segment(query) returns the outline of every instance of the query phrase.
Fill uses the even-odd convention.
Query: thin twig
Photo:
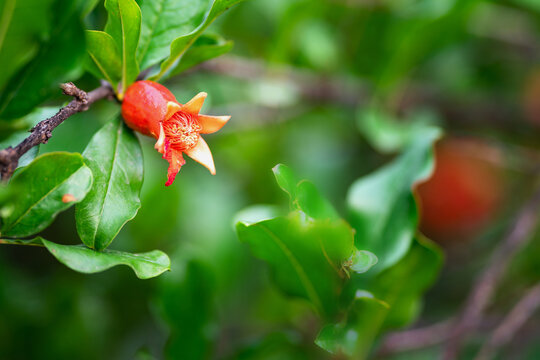
[[[107,85],[103,85],[88,93],[78,88],[72,83],[61,84],[64,94],[75,97],[69,104],[62,108],[53,116],[38,123],[35,127],[30,130],[31,134],[15,147],[9,147],[0,151],[0,176],[3,181],[7,181],[11,176],[17,167],[20,157],[32,148],[38,145],[46,143],[51,136],[54,129],[73,114],[87,110],[91,104],[101,99],[114,96],[113,90]]]
[[[439,344],[447,340],[454,320],[450,319],[431,325],[415,329],[391,333],[385,336],[384,340],[378,354],[383,355],[413,350],[415,349],[428,347]]]
[[[488,266],[483,272],[474,284],[461,314],[453,326],[445,351],[444,360],[452,360],[458,357],[462,343],[467,334],[471,332],[479,323],[485,310],[492,299],[499,281],[506,270],[513,256],[526,245],[534,230],[538,222],[538,209],[540,205],[540,190],[538,190],[520,212],[512,229],[502,243],[497,247],[490,260]]]
[[[355,109],[359,106],[365,106],[374,105],[373,101],[380,101],[377,95],[377,89],[359,77],[345,77],[338,74],[328,74],[322,75],[313,71],[291,66],[270,64],[263,61],[244,58],[237,56],[225,56],[202,63],[186,73],[196,73],[200,70],[207,72],[248,81],[261,81],[269,83],[277,83],[290,90],[292,95],[311,102],[315,104],[328,103]],[[452,128],[462,128],[473,129],[478,126],[494,126],[501,131],[515,132],[515,114],[519,110],[514,104],[502,101],[494,101],[493,97],[476,98],[472,107],[469,98],[449,98],[445,92],[429,83],[415,82],[406,82],[399,91],[394,92],[399,100],[393,107],[399,113],[405,113],[409,110],[425,107],[435,108],[443,119],[451,120]]]
[[[366,103],[368,99],[368,94],[366,84],[357,78],[319,75],[313,72],[288,66],[271,66],[267,63],[263,61],[252,60],[234,56],[226,56],[221,58],[205,62],[195,69],[229,76],[244,80],[265,79],[271,82],[282,84],[288,88],[292,89],[302,97],[311,101],[340,104],[356,107],[359,104]]]
[[[490,339],[484,344],[476,358],[476,360],[487,360],[492,358],[498,348],[503,347],[511,341],[517,331],[521,328],[540,306],[540,283],[539,283],[526,292],[526,293],[503,320],[499,326],[495,329]]]

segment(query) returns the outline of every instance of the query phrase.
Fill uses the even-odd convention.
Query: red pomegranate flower
[[[179,103],[171,92],[163,86],[150,80],[136,82],[127,89],[122,104],[122,115],[127,125],[134,130],[157,139],[155,147],[169,163],[167,186],[171,185],[181,167],[185,162],[182,155],[184,153],[207,168],[215,176],[215,169],[214,162],[209,147],[200,134],[206,134],[213,133],[221,129],[230,118],[230,116],[213,116],[198,114],[207,95],[205,92],[201,92],[185,104]]]

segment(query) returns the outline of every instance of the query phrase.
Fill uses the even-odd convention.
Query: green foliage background
[[[182,169],[173,186],[165,189],[166,162],[154,151],[152,139],[123,133],[117,103],[102,101],[62,124],[38,153],[75,152],[106,162],[99,150],[112,147],[115,139],[91,138],[103,126],[115,128],[125,147],[113,150],[129,163],[130,181],[119,193],[128,204],[95,226],[96,238],[86,238],[82,216],[95,210],[83,202],[62,213],[34,240],[48,248],[7,246],[0,248],[0,359],[328,359],[340,351],[356,357],[375,356],[382,333],[413,323],[426,324],[446,319],[459,310],[475,272],[480,269],[517,208],[536,181],[513,150],[523,145],[538,150],[538,128],[524,116],[522,95],[540,60],[540,7],[533,0],[408,0],[404,1],[290,0],[211,1],[137,0],[144,16],[164,25],[155,29],[147,23],[120,24],[108,21],[103,1],[28,1],[29,8],[17,7],[12,0],[0,0],[0,10],[16,6],[8,33],[0,25],[0,140],[3,146],[17,144],[25,130],[52,113],[65,101],[54,84],[73,80],[83,90],[100,86],[95,76],[117,83],[137,77],[137,58],[142,70],[165,61],[149,75],[164,82],[182,103],[201,91],[209,92],[203,113],[232,115],[232,119],[220,133],[206,137],[218,168],[216,177],[191,161]],[[475,242],[466,245],[467,256],[450,254],[439,278],[443,257],[440,249],[417,232],[419,213],[410,187],[428,177],[433,167],[432,143],[441,135],[439,128],[451,135],[477,136],[502,145],[509,197],[500,215]],[[520,290],[539,280],[537,248],[534,243],[516,260],[495,305],[506,309]],[[232,49],[233,56],[267,65],[260,74],[239,76],[202,69],[183,71]],[[126,219],[136,214],[140,199],[130,197],[130,187],[139,189],[143,177],[138,215],[123,227],[99,268],[83,267],[94,252],[78,246],[80,236],[87,246],[104,249],[112,240],[106,236],[121,230],[123,219],[113,219],[122,210]],[[328,233],[336,260],[342,263],[357,255],[347,274],[331,268],[309,239]],[[284,241],[312,284],[312,291],[293,275],[297,269],[259,233],[269,230]],[[325,90],[321,100],[310,97],[309,84],[298,80],[302,79],[337,80],[339,85]],[[442,349],[436,347],[386,358],[420,359],[437,357]],[[72,168],[64,167],[67,176],[82,176],[87,169],[76,158],[62,153]],[[512,114],[497,122],[478,110],[496,104]],[[526,335],[517,354],[533,360],[540,350]],[[122,25],[140,31],[139,44],[121,44]],[[92,275],[67,270],[45,251],[49,250],[69,267],[85,272],[97,272],[118,263],[130,264]],[[153,265],[141,268],[122,250],[146,255]],[[137,141],[141,142],[145,176],[129,158],[139,151]],[[110,73],[87,61],[86,48]],[[81,180],[72,191],[94,194]],[[20,170],[11,184],[23,183],[28,174]],[[108,9],[128,0],[107,0]],[[181,25],[173,28],[165,25],[173,19]],[[10,224],[3,223],[2,232],[9,235]],[[234,5],[213,23],[207,22]],[[51,198],[60,212],[60,198]],[[510,24],[506,33],[501,24]]]

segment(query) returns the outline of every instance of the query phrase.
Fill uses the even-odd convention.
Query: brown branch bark
[[[484,344],[476,358],[476,360],[487,360],[492,358],[498,348],[502,347],[509,343],[517,332],[528,320],[540,306],[540,283],[539,283],[526,292],[526,293],[503,320],[499,326],[495,329],[490,339]]]
[[[3,181],[7,181],[11,176],[17,167],[20,158],[28,151],[35,146],[46,143],[52,135],[52,131],[65,120],[76,113],[86,111],[92,103],[103,98],[115,96],[113,90],[107,85],[103,85],[88,93],[78,88],[72,83],[67,83],[60,85],[64,93],[75,98],[69,104],[62,108],[53,116],[38,123],[35,127],[30,130],[31,134],[24,140],[15,147],[9,147],[0,151],[0,176]]]
[[[495,250],[491,258],[487,267],[475,282],[467,300],[465,304],[464,309],[452,327],[450,338],[445,349],[444,360],[450,360],[457,359],[463,342],[466,336],[477,327],[481,320],[485,310],[490,303],[492,299],[499,281],[506,270],[513,256],[526,245],[534,230],[539,220],[538,213],[540,205],[540,190],[538,190],[520,212],[513,227],[506,237]]]

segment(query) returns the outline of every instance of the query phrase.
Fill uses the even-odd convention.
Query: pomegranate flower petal
[[[184,152],[189,156],[189,157],[198,162],[204,166],[209,170],[212,175],[216,174],[215,166],[211,152],[207,144],[202,137],[199,136],[198,142],[196,146]]]

